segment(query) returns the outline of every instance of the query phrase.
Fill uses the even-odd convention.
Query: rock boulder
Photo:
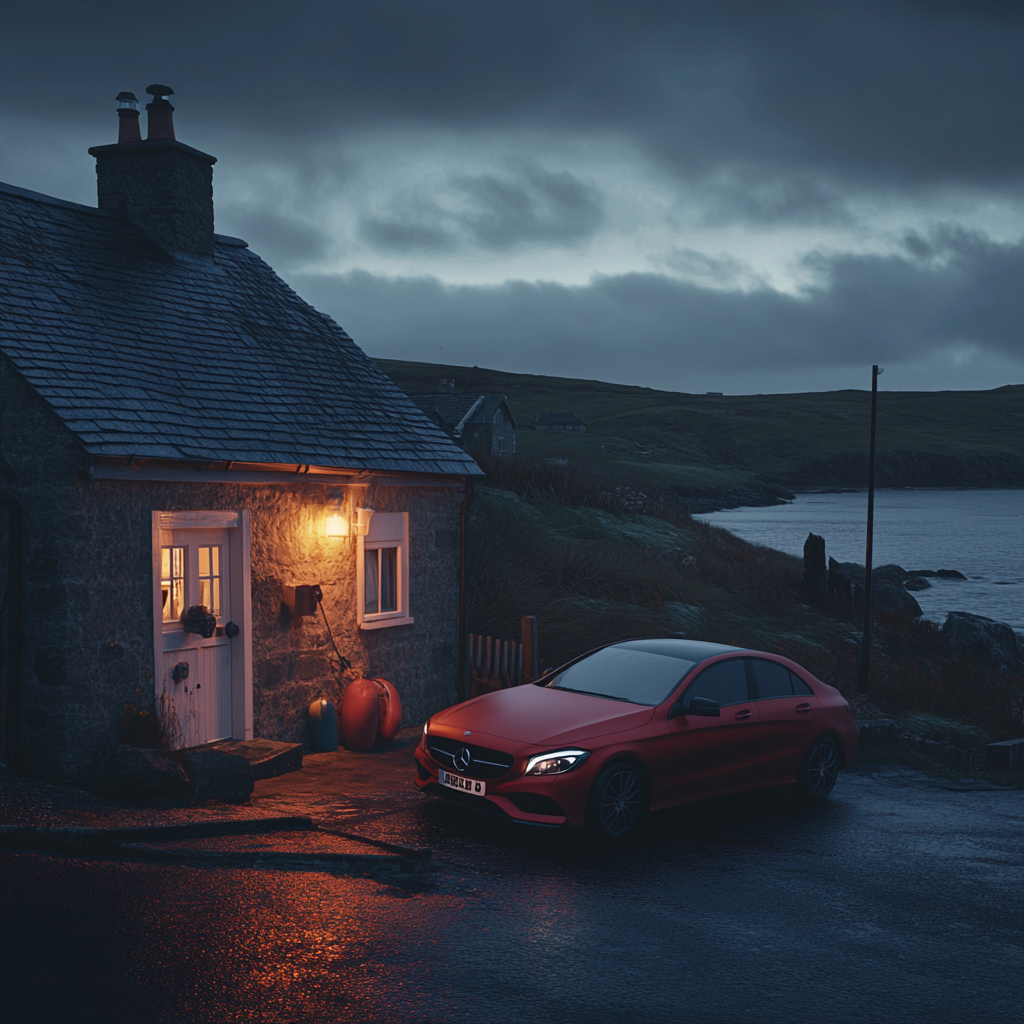
[[[253,772],[249,761],[240,755],[226,753],[214,748],[188,751],[182,758],[182,766],[188,778],[189,791],[193,799],[201,801],[211,799],[229,803],[243,803],[248,801],[254,788]]]
[[[1018,639],[1009,625],[986,617],[964,612],[949,612],[940,632],[947,654],[957,658],[965,657],[996,665],[1006,672],[1012,671],[1019,665]]]
[[[872,608],[876,611],[905,614],[914,617],[922,616],[922,611],[916,599],[905,589],[904,584],[910,575],[901,567],[894,564],[887,564],[872,569]],[[835,596],[849,601],[854,608],[863,610],[865,573],[864,566],[854,563],[840,563],[830,558],[829,563],[828,584],[829,592]]]
[[[93,789],[103,798],[141,805],[172,805],[185,803],[188,795],[188,780],[180,765],[156,751],[122,744],[101,747],[95,754],[92,770]]]

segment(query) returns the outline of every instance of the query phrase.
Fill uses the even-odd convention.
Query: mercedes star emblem
[[[463,772],[467,770],[471,761],[471,754],[468,748],[463,746],[458,753],[454,756],[453,761],[454,766],[458,771]]]

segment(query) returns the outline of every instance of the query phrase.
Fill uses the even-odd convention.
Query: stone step
[[[216,749],[227,753],[245,757],[250,763],[255,781],[276,777],[302,769],[303,749],[301,744],[255,738],[247,741],[227,740],[211,745]]]

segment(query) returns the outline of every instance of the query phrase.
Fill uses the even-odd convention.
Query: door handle
[[[801,714],[805,714],[809,713],[813,709],[809,703],[802,703],[795,708],[796,712]]]
[[[735,713],[735,720],[740,721],[744,721],[750,718],[752,713],[750,709],[744,709]]]

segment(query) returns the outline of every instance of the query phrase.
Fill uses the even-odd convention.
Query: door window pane
[[[184,609],[185,595],[185,547],[168,547],[161,548],[161,570],[162,616],[164,622],[175,622],[179,620]]]
[[[748,701],[748,687],[745,667],[742,659],[733,659],[715,664],[706,669],[687,689],[684,698],[684,706],[688,706],[693,697],[698,697],[715,700],[722,706]]]
[[[757,659],[750,659],[750,663],[753,668],[757,683],[758,697],[764,699],[787,696],[791,696],[793,692],[788,669],[778,663]]]
[[[198,570],[200,595],[199,600],[213,615],[217,616],[221,615],[221,571],[220,546],[199,546],[198,551]]]

